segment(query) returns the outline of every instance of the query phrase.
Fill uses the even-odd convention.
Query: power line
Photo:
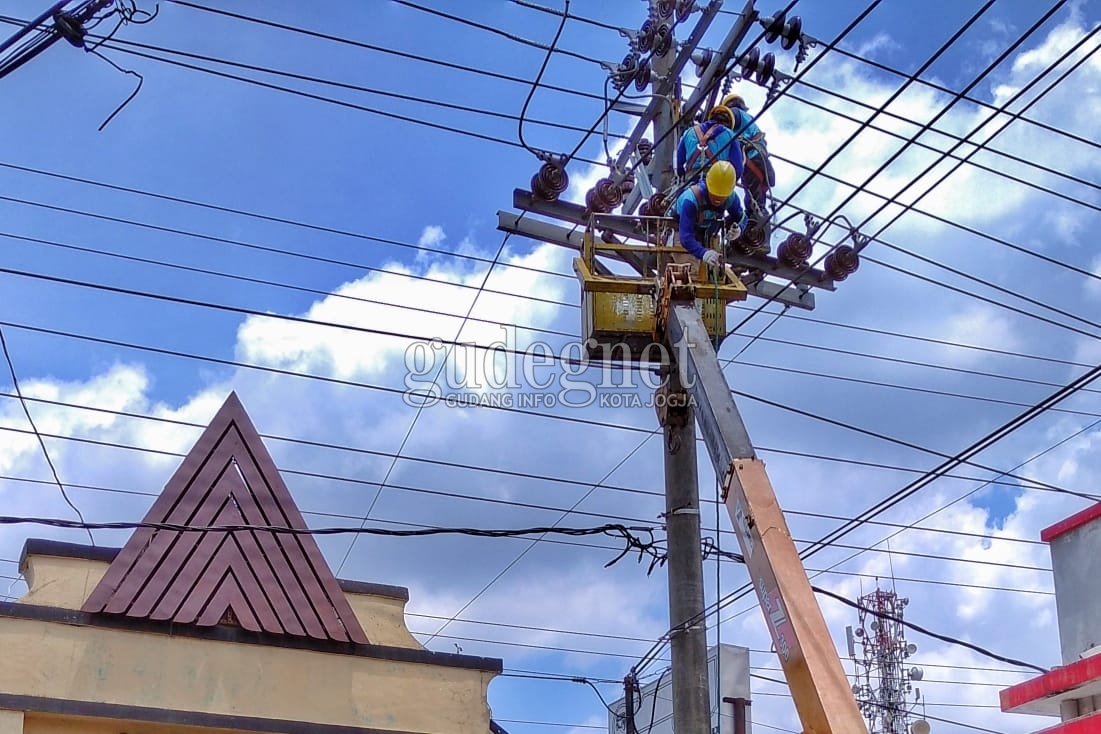
[[[439,459],[404,455],[401,459],[414,463],[488,473],[495,475],[575,486],[588,486],[589,482],[554,475],[513,470]],[[158,416],[49,399],[25,396],[26,401],[132,419],[143,420],[195,429],[204,429],[203,424]],[[393,458],[394,453],[360,447],[271,434],[260,434],[262,439],[312,448],[320,448],[376,457]],[[818,460],[839,462],[885,469],[923,474],[925,470],[890,465],[879,462],[863,462],[852,459],[761,447],[762,451]],[[606,478],[599,483],[599,487],[611,491],[659,498],[663,495],[659,491],[606,483]],[[788,509],[786,513],[824,519],[846,520],[850,518],[833,515]],[[101,441],[100,445],[181,456],[181,454]],[[990,539],[989,535],[935,528],[918,528],[932,532],[942,532],[985,539]],[[561,508],[528,505],[507,500],[469,497],[472,498],[558,512]],[[963,475],[945,474],[949,478],[993,484],[993,480]],[[868,521],[872,524],[888,527],[910,528],[912,526],[882,521]],[[313,476],[372,484],[376,483],[352,478],[309,474]],[[1028,544],[1047,545],[1039,541],[1015,538],[999,538]],[[80,440],[76,438],[49,433],[49,438]],[[1024,486],[1013,482],[1012,487],[1042,490],[1047,488]],[[16,397],[1,392],[0,397]],[[616,465],[615,471],[623,465],[625,460]],[[717,500],[703,500],[717,504]]]
[[[405,391],[380,385],[374,385],[318,375],[311,375],[278,368],[266,367],[228,360],[214,358],[196,357],[234,366],[260,369],[280,374],[299,376],[335,383],[368,388],[385,392],[404,394]],[[751,398],[797,413],[909,448],[939,456],[946,456],[939,452],[921,447],[915,444],[839,421],[808,413],[795,408],[747,395]],[[480,407],[537,416],[583,424],[614,428],[648,434],[647,439],[654,433],[650,430],[628,425],[609,423],[501,405],[484,405]],[[1011,474],[1006,475],[1035,487],[1092,499],[1094,496]],[[139,347],[115,340],[106,340],[95,337],[77,336],[90,341],[128,347],[178,356],[194,356],[184,353],[152,347]],[[66,336],[65,332],[4,322],[0,322],[3,325]],[[969,460],[962,462],[984,470],[999,473],[999,470]]]
[[[450,534],[487,538],[515,537],[536,534],[559,534],[573,537],[593,535],[604,535],[622,540],[626,544],[621,555],[604,566],[609,567],[632,550],[650,556],[657,562],[661,559],[654,546],[654,540],[646,541],[633,533],[654,533],[655,527],[610,524],[587,528],[539,527],[508,529],[484,529],[461,527],[441,527],[435,526],[403,530],[369,527],[339,527],[299,528],[279,526],[238,524],[203,526],[156,522],[99,522],[91,523],[58,518],[11,516],[0,516],[0,525],[12,525],[31,524],[70,529],[94,529],[125,530],[148,529],[175,532],[224,533],[247,532],[268,532],[280,534],[318,536],[351,534],[355,536],[372,535],[391,537],[420,537]]]
[[[483,76],[530,86],[532,80],[474,67],[448,62],[418,54],[414,54],[338,36],[280,23],[247,15],[235,13],[222,9],[209,7],[183,0],[170,0],[175,4],[210,14],[217,15],[296,34],[376,52]],[[543,83],[542,87],[551,90],[595,100],[601,100],[600,95],[584,92],[566,87],[556,86]]]
[[[482,293],[480,289],[485,287],[496,263],[500,258],[511,236],[508,232],[502,239],[496,253],[493,264],[489,266],[479,288],[457,330],[453,341],[449,346],[432,381],[432,386],[436,387],[438,381],[445,368],[452,351],[459,344],[459,340],[477,304],[478,298]],[[401,456],[428,402],[421,400],[410,423],[378,489],[364,513],[361,526],[365,525],[378,501],[381,497],[389,479]],[[350,556],[358,536],[354,536],[338,568],[338,574]]]
[[[939,119],[948,112],[961,96],[979,84],[980,81],[1007,58],[1064,4],[1067,0],[1057,0],[1047,12],[1011,44],[961,91],[954,95],[952,100],[928,121],[922,124],[917,133],[909,138],[909,142],[891,155],[841,202],[835,206],[830,216],[822,221],[831,221],[839,214],[843,207],[851,201],[900,156],[925,132]],[[883,103],[879,106],[879,110],[883,109],[900,95],[922,73],[938,58],[954,44],[993,4],[994,0],[988,0],[975,14],[913,74],[909,76],[906,82]],[[870,124],[870,118],[818,166],[815,172],[801,183],[787,197],[784,203],[790,203],[798,193],[804,189],[814,177],[839,155],[842,150],[855,140],[858,134]],[[870,221],[918,180],[914,178],[908,185],[891,197],[872,214],[864,218],[864,225]],[[763,310],[766,305],[776,299],[781,294],[780,290],[755,309],[754,313],[744,319],[729,332],[736,331],[755,315]],[[949,154],[942,153],[938,158],[926,171],[931,170]],[[949,152],[959,146],[958,142]],[[862,249],[859,242],[857,250]],[[877,234],[883,233],[884,227]],[[1011,101],[1019,95],[1015,94]],[[978,148],[984,147],[980,144]]]
[[[84,523],[84,518],[80,510],[69,497],[64,485],[61,481],[56,468],[49,454],[42,436],[33,419],[19,383],[16,370],[2,329],[0,329],[0,344],[9,372],[18,401],[31,428],[31,431],[36,438],[44,457],[62,497],[77,516],[80,522]],[[89,528],[88,534],[91,544],[95,546],[94,538]]]
[[[550,46],[515,35],[486,24],[481,23],[456,15],[418,5],[407,0],[391,0],[398,4],[461,24],[501,36],[514,42],[547,51],[548,55],[555,53],[603,66],[603,62],[595,58],[564,49],[556,48],[556,42],[552,42]],[[562,28],[568,16],[568,2],[566,12],[563,16]],[[172,3],[176,0],[168,0]]]
[[[0,236],[34,243],[136,262],[151,264],[183,271],[194,272],[263,285],[322,295],[404,309],[443,315],[458,315],[429,308],[401,305],[395,303],[340,293],[330,293],[321,289],[309,288],[287,283],[256,278],[213,270],[177,264],[155,259],[121,254],[98,249],[0,231]],[[1089,366],[1084,363],[985,347],[898,333],[879,329],[872,329],[806,317],[788,316],[794,319],[848,329],[964,348],[986,352],[1076,366]],[[794,345],[881,360],[918,365],[973,374],[1030,382],[1035,384],[1052,385],[1057,384],[1045,381],[1005,376],[979,371],[950,367],[888,357],[883,355],[862,353],[848,350],[843,350],[757,336],[753,338],[769,342]],[[577,334],[517,324],[504,323],[508,326],[513,326],[534,332],[577,338]],[[397,276],[413,278],[421,277],[413,274],[376,268],[344,261],[339,262],[350,267],[361,268]],[[125,223],[137,226],[153,226],[159,229],[168,229],[180,234],[223,241],[228,241],[221,238],[180,230],[173,230],[123,219]],[[229,243],[246,247],[259,247],[285,254],[304,257],[311,259],[323,259],[316,256],[310,256],[283,250],[229,240]],[[501,263],[506,267],[517,268],[554,276],[568,278],[568,275],[517,264]],[[17,199],[18,202],[95,217],[100,216],[93,213],[83,212]],[[476,289],[476,286],[429,278],[423,279],[444,285]],[[415,249],[423,249],[429,252],[447,252],[389,240],[381,240],[388,243],[397,244]],[[490,291],[496,294],[507,295],[520,299],[532,299],[530,295],[513,293],[506,291]],[[479,319],[471,316],[471,320],[483,323],[501,324],[500,320]],[[577,307],[573,304],[547,299],[541,299],[555,304]],[[902,269],[895,268],[900,272],[915,277],[922,277]],[[465,256],[473,260],[484,261],[481,257]],[[325,259],[328,263],[334,261]],[[741,309],[748,310],[748,306]]]
[[[1092,147],[1101,147],[1098,142],[1035,118],[1028,117],[1021,114],[1020,119],[1043,130]],[[836,48],[839,54],[886,72],[899,76],[906,77],[906,73],[870,58],[858,55],[841,48]],[[989,102],[969,95],[963,95],[961,100],[989,110],[996,111],[997,107]],[[925,79],[919,79],[920,84],[940,92],[952,94],[953,90],[933,80]],[[935,131],[945,135],[951,135],[940,130]],[[1000,151],[996,151],[1003,155],[1011,155]],[[1093,187],[1097,184],[1086,182]]]
[[[880,618],[901,624],[903,626],[938,640],[969,649],[992,659],[1012,665],[1031,669],[1043,674],[1049,673],[1048,669],[1026,662],[1000,655],[982,647],[958,638],[934,632],[914,623],[879,610],[871,609],[857,602],[852,601],[840,594],[815,586],[811,587],[816,593],[827,596],[859,610]]]

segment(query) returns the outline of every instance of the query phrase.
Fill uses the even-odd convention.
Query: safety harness
[[[697,139],[697,145],[688,159],[685,170],[692,171],[698,170],[696,164],[701,155],[706,156],[706,162],[703,167],[708,166],[718,160],[718,156],[710,149],[710,144],[715,135],[723,128],[719,125],[714,125],[704,132],[700,123],[693,124],[693,130]]]

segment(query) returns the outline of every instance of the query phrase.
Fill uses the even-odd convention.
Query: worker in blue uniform
[[[766,199],[768,190],[775,185],[775,174],[769,159],[765,137],[748,111],[748,107],[742,96],[735,94],[729,94],[721,101],[721,107],[729,110],[732,115],[731,129],[743,148],[744,164],[744,174],[741,179],[746,193],[745,203],[747,211],[753,211],[756,207],[763,218],[767,210]]]
[[[733,164],[725,160],[720,160],[711,165],[702,181],[692,185],[677,198],[673,215],[678,223],[678,237],[680,245],[689,255],[713,268],[721,268],[722,257],[719,252],[708,247],[709,240],[725,226],[727,233],[727,243],[731,242],[739,237],[747,222],[746,214],[736,193],[737,177]],[[683,257],[674,260],[684,262]]]
[[[739,180],[742,176],[744,166],[743,151],[732,130],[733,117],[728,109],[717,107],[710,111],[706,120],[692,125],[682,136],[677,148],[676,157],[677,172],[682,180],[695,180],[713,163],[719,160],[725,160],[731,163]]]

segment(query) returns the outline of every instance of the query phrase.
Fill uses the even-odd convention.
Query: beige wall
[[[430,734],[487,734],[489,728],[487,688],[495,672],[453,666],[281,647],[13,617],[0,618],[0,646],[6,662],[0,669],[0,693],[232,716],[266,718]],[[107,562],[30,554],[23,569],[30,589],[20,603],[77,610],[107,569]],[[349,601],[372,643],[395,648],[395,656],[415,654],[424,648],[411,636],[404,622],[404,600],[382,596],[347,594]],[[137,730],[144,734],[198,731],[230,734],[229,730],[143,724],[125,729],[104,720],[28,714],[24,729],[14,714],[0,713],[0,734],[59,734],[73,732],[107,734]]]
[[[17,601],[22,603],[79,610],[108,568],[107,562],[67,557],[29,554],[22,569],[28,586],[28,592]],[[346,593],[346,597],[369,640],[374,644],[407,648],[424,649],[409,631],[404,618],[405,601],[391,597]]]
[[[6,711],[0,710],[0,734],[22,734],[24,731],[24,718],[21,712]]]

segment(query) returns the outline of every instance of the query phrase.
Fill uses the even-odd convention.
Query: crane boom
[[[693,399],[696,418],[723,491],[721,498],[728,510],[745,562],[790,689],[805,734],[853,734],[867,730],[784,517],[761,460],[757,458],[710,339],[708,331],[694,300],[676,300],[675,295],[659,318],[664,324],[665,338],[672,351],[681,384]]]

